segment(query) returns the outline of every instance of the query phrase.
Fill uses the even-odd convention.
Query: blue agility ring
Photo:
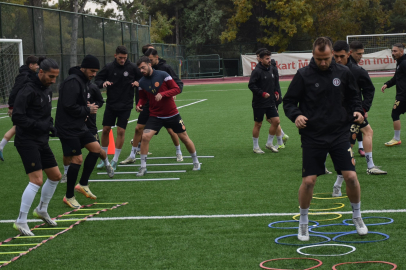
[[[268,225],[269,228],[284,229],[297,229],[300,227],[277,227],[271,226],[274,224],[290,222],[300,222],[297,220],[288,220],[284,221],[279,221],[273,222]],[[316,224],[311,226],[319,226],[319,223],[316,221],[312,221],[310,220],[308,221]]]
[[[370,243],[384,241],[388,239],[389,239],[389,235],[385,234],[386,233],[376,232],[368,232],[368,234],[378,234],[384,236],[385,236],[385,238],[380,240],[376,240],[362,241],[344,241],[336,240],[340,237],[348,235],[358,233],[355,231],[347,233],[346,233],[335,236],[332,240],[336,242],[347,243]]]
[[[319,234],[329,235],[330,234],[341,234],[350,233],[348,232],[323,232],[315,231],[315,229],[323,227],[336,226],[344,226],[348,227],[348,225],[346,224],[340,223],[338,224],[332,224],[322,225],[315,227],[309,229],[309,232]],[[349,231],[352,232],[356,232],[354,231]]]
[[[373,218],[378,219],[384,219],[389,220],[388,222],[380,223],[369,224],[365,224],[366,226],[370,226],[385,225],[393,223],[395,221],[391,218],[385,217],[362,217],[363,221],[365,219],[369,219]],[[348,223],[348,222],[352,222],[352,219],[345,219],[344,221],[343,219],[343,224],[348,225],[353,225],[352,223]]]
[[[284,243],[280,243],[279,240],[290,237],[294,236],[297,237],[297,234],[289,234],[291,235],[287,235],[279,237],[275,239],[275,243],[284,245],[297,246],[306,246],[320,244],[326,243],[331,241],[331,238],[328,237],[324,235],[310,234],[308,235],[311,236],[317,237],[321,237],[327,240],[315,243],[309,244],[310,243],[300,244],[294,244]]]

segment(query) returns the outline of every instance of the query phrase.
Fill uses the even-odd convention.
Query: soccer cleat
[[[117,162],[113,160],[113,162],[112,160],[110,164],[114,171],[118,170],[117,169]]]
[[[259,154],[264,154],[265,152],[258,147],[259,148],[255,148],[254,147],[253,152]]]
[[[110,165],[112,164],[110,164],[106,166],[106,171],[109,177],[112,178],[114,177],[114,170],[112,166]]]
[[[79,184],[78,183],[75,187],[75,190],[80,193],[81,193],[87,197],[88,198],[95,200],[97,199],[97,196],[92,193],[89,188],[89,186],[83,186]]]
[[[101,169],[105,167],[105,165],[103,161],[101,160],[99,164],[97,165],[97,169]]]
[[[194,163],[193,166],[193,171],[197,171],[201,170],[201,164],[199,163]]]
[[[275,153],[278,153],[279,152],[277,146],[275,146],[272,144],[266,144],[266,148],[270,150]]]
[[[367,170],[367,174],[370,175],[386,175],[387,173],[387,172],[382,170],[377,166],[373,166],[375,167],[369,168]]]
[[[0,160],[3,161],[4,161],[3,152],[4,151],[0,150]]]
[[[298,240],[303,241],[309,241],[310,237],[309,236],[308,224],[299,224],[298,235]]]
[[[365,152],[363,148],[359,148],[358,150],[358,154],[359,153],[361,157],[365,157]]]
[[[15,222],[13,225],[13,228],[19,231],[22,235],[27,236],[35,236],[30,229],[27,223],[19,223]]]
[[[66,198],[66,196],[64,196],[63,201],[66,204],[70,207],[76,209],[80,208],[81,206],[77,201],[75,198],[75,196],[71,198]]]
[[[278,145],[278,150],[281,149],[285,149],[285,145],[283,143],[282,145]]]
[[[332,172],[330,172],[326,167],[325,169],[325,174],[332,174]]]
[[[135,175],[138,176],[144,176],[147,172],[147,168],[145,167],[140,167],[139,172]]]
[[[124,160],[119,163],[120,164],[122,165],[135,163],[136,159],[137,158],[133,158],[130,156],[128,157]]]
[[[284,134],[282,138],[284,144],[286,144],[286,143],[289,138],[290,137],[286,134]]]
[[[399,145],[401,144],[401,140],[397,141],[399,140],[391,139],[390,141],[385,143],[385,146],[391,147],[392,146]]]
[[[52,226],[57,226],[57,224],[54,220],[50,218],[49,214],[46,212],[40,212],[36,207],[33,212],[33,216],[37,218],[41,219],[49,225]]]
[[[352,219],[355,226],[358,234],[361,236],[367,235],[368,234],[368,230],[367,226],[364,223],[361,217],[357,217]]]
[[[335,186],[334,184],[333,188],[332,197],[340,197],[342,196],[341,187],[339,186]]]
[[[61,177],[60,183],[67,183],[67,174],[63,174],[62,179]]]
[[[176,154],[177,163],[178,162],[182,162],[183,161],[183,157],[182,154]]]

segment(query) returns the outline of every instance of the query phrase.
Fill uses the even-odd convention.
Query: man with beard
[[[180,140],[184,143],[193,160],[193,171],[200,170],[201,166],[198,160],[194,144],[187,135],[186,128],[182,119],[180,116],[174,101],[173,97],[182,91],[167,72],[152,69],[150,61],[148,57],[144,56],[137,61],[137,65],[144,76],[139,82],[140,86],[139,89],[140,99],[137,105],[137,111],[142,111],[143,105],[149,101],[149,107],[150,115],[144,129],[141,144],[141,166],[137,176],[142,176],[147,173],[146,162],[150,141],[155,134],[158,134],[162,127],[170,128],[178,135]]]
[[[404,50],[405,46],[401,43],[393,44],[392,50],[392,54],[393,58],[397,61],[395,74],[392,79],[388,81],[382,86],[381,91],[384,93],[386,89],[396,85],[396,99],[392,111],[392,115],[394,130],[394,135],[393,139],[384,144],[389,147],[401,144],[400,134],[401,128],[400,115],[406,113],[406,55],[404,54]]]

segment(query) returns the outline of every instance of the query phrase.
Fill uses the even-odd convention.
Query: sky
[[[100,5],[99,5],[93,2],[89,1],[88,1],[86,5],[85,9],[91,9],[92,13],[94,13],[96,8],[100,8],[102,6]],[[114,8],[117,12],[117,5],[114,3],[110,3],[105,6],[108,8]],[[49,2],[53,3],[53,4],[58,2],[58,0],[49,0]]]

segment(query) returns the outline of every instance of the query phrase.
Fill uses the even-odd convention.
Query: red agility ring
[[[353,264],[370,263],[378,263],[387,264],[392,266],[395,267],[390,270],[394,270],[397,269],[397,265],[393,263],[382,261],[364,261],[362,262],[349,262],[341,263],[337,264],[332,267],[333,270],[337,270],[336,266],[348,264]]]
[[[274,270],[290,270],[288,269],[272,268],[266,267],[262,264],[264,264],[271,261],[284,260],[311,260],[315,261],[319,263],[318,265],[309,268],[303,269],[306,270],[314,269],[324,264],[320,260],[312,258],[277,258],[279,259],[275,259],[267,260],[263,262],[261,262],[259,266],[263,269]]]

